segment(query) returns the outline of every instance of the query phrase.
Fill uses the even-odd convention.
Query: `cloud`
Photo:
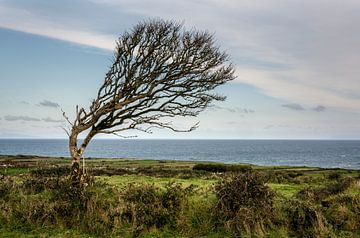
[[[272,125],[267,125],[262,129],[267,130],[268,130],[276,126]]]
[[[233,108],[227,107],[226,107],[214,105],[214,106],[211,107],[211,109],[216,110],[225,110],[231,113],[245,113],[243,114],[255,113],[255,110],[246,108],[232,107]]]
[[[41,106],[47,107],[58,108],[59,106],[59,104],[55,102],[52,102],[48,100],[44,100],[38,104]]]
[[[21,104],[29,105],[30,103],[26,101],[20,101]]]
[[[47,37],[66,41],[107,50],[113,50],[115,46],[115,41],[116,37],[114,35],[101,33],[94,30],[84,29],[71,23],[71,19],[59,19],[59,13],[54,12],[53,17],[44,13],[39,9],[41,14],[33,8],[29,7],[30,10],[22,8],[15,3],[13,5],[10,3],[6,4],[0,5],[0,27],[23,32],[45,36]],[[57,8],[61,8],[61,6],[54,6],[54,9],[47,9],[50,11],[56,11]]]
[[[300,104],[292,103],[288,104],[284,104],[280,106],[293,110],[297,111],[301,111],[305,110]]]
[[[322,112],[326,110],[326,107],[321,105],[319,105],[314,108],[312,109],[317,112]]]
[[[64,120],[61,120],[53,119],[49,117],[41,119],[46,122],[64,122]]]
[[[26,116],[16,116],[8,115],[4,117],[4,120],[9,121],[40,121],[40,119],[32,117]]]

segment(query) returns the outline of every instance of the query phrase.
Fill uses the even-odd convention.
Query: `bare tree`
[[[227,54],[219,50],[219,47],[215,45],[213,35],[205,31],[187,30],[180,24],[172,21],[156,20],[149,20],[137,24],[132,30],[121,35],[117,42],[112,64],[105,78],[88,110],[76,106],[76,117],[73,123],[63,114],[72,127],[69,133],[69,148],[72,159],[73,173],[79,174],[80,160],[86,148],[93,137],[98,134],[117,134],[130,129],[151,133],[152,127],[167,128],[176,132],[181,131],[193,131],[198,125],[182,130],[175,127],[169,119],[176,117],[196,116],[214,101],[222,101],[226,98],[211,92],[216,87],[234,79],[234,69]],[[85,138],[78,146],[78,137],[80,133],[85,133]]]

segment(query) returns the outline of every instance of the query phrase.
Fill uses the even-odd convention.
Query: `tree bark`
[[[80,177],[81,175],[80,165],[81,155],[77,147],[77,139],[78,133],[75,133],[73,131],[69,137],[69,147],[70,153],[72,160],[71,174],[73,178]]]

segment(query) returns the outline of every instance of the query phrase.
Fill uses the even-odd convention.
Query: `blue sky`
[[[217,90],[228,97],[226,102],[217,104],[195,119],[184,119],[176,121],[180,128],[200,120],[200,126],[197,131],[189,133],[174,133],[164,130],[156,131],[151,135],[135,133],[141,138],[205,138],[250,139],[360,139],[360,43],[360,33],[357,28],[360,23],[360,2],[353,0],[342,1],[278,0],[257,1],[211,0],[182,1],[162,0],[145,1],[97,0],[48,1],[42,0],[0,0],[0,138],[65,138],[67,134],[60,128],[65,126],[60,108],[73,118],[76,104],[87,107],[99,87],[110,64],[116,38],[139,21],[155,17],[180,21],[188,28],[206,29],[215,33],[218,44],[230,54],[236,66],[237,79]]]

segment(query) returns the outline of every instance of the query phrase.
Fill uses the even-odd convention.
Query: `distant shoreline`
[[[135,162],[144,161],[149,161],[163,163],[183,163],[204,164],[202,163],[209,164],[213,164],[232,165],[227,163],[208,161],[179,160],[161,160],[151,159],[129,158],[112,158],[90,157],[86,157],[85,160],[91,160],[96,161],[100,160],[107,161],[114,161],[118,160],[127,161],[137,161]],[[28,155],[24,155],[20,154],[16,155],[4,155],[0,154],[0,168],[5,167],[3,162],[7,160],[11,160],[28,162],[30,160],[38,160],[42,161],[51,160],[55,161],[64,160],[68,161],[70,167],[71,157],[58,157],[50,156]],[[360,171],[360,169],[338,168],[328,168],[318,167],[302,166],[280,165],[279,166],[273,165],[259,165],[248,163],[233,163],[233,165],[247,165],[257,168],[266,168],[279,170],[284,169],[308,169],[321,171],[332,170],[343,170],[355,172]]]

